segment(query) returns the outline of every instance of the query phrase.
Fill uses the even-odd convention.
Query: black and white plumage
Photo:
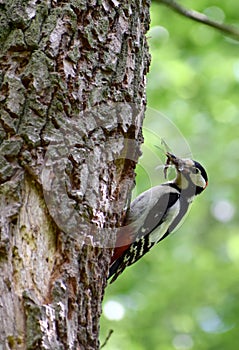
[[[208,179],[205,169],[197,162],[190,159],[181,159],[172,154],[167,151],[167,162],[165,168],[165,174],[170,164],[174,165],[176,170],[176,178],[172,181],[153,187],[139,195],[132,203],[127,213],[124,226],[119,230],[109,272],[108,278],[112,277],[111,282],[115,281],[125,268],[133,264],[149,251],[154,245],[162,240],[170,234],[178,225],[186,213],[195,196],[201,193],[207,187]]]

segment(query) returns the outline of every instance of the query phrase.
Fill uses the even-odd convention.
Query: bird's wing
[[[138,197],[133,202],[127,214],[126,219],[125,226],[121,227],[118,233],[114,253],[112,257],[109,277],[113,275],[116,272],[123,261],[127,252],[132,245],[131,249],[136,248],[137,244],[137,249],[141,249],[142,253],[138,258],[143,256],[148,250],[153,245],[163,238],[164,235],[167,231],[169,226],[178,214],[179,210],[178,200],[180,195],[178,191],[169,187],[158,186],[153,189],[152,188]]]

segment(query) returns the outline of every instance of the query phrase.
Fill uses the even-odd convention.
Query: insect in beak
[[[164,168],[164,172],[165,180],[167,177],[167,173],[168,169],[171,164],[174,165],[179,172],[183,171],[185,169],[185,165],[182,159],[181,159],[177,157],[173,154],[169,152],[166,152],[167,159]]]

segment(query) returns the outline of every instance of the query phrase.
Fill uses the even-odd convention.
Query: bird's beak
[[[171,164],[175,165],[177,169],[177,170],[182,171],[184,168],[184,161],[181,159],[175,156],[174,154],[168,152],[166,153],[167,159],[167,160],[166,164],[170,165]]]
[[[169,152],[166,152],[167,159],[164,170],[165,179],[167,176],[167,170],[169,166],[171,164],[175,166],[177,171],[180,172],[182,172],[187,166],[187,165],[184,160],[181,159],[177,157],[173,154]]]
[[[173,154],[169,152],[166,152],[167,160],[167,162],[173,163],[175,166],[177,162],[178,164],[178,158]]]

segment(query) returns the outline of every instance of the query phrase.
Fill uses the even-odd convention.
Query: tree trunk
[[[98,349],[99,318],[109,263],[117,227],[122,221],[124,208],[134,181],[134,168],[140,153],[139,147],[142,141],[141,129],[145,104],[145,76],[148,69],[149,57],[145,35],[149,24],[148,1],[99,1],[74,0],[68,1],[2,0],[0,6],[1,27],[0,40],[1,90],[0,141],[0,349]]]

